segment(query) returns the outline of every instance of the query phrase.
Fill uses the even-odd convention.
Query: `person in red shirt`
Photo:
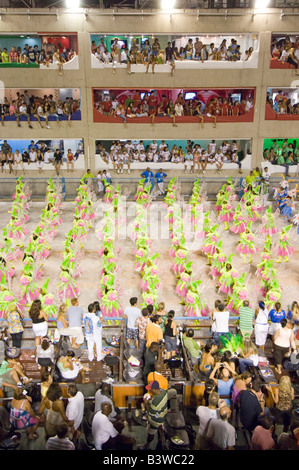
[[[217,116],[221,116],[222,114],[222,104],[220,99],[217,99],[215,103],[214,110],[214,114]]]
[[[158,104],[157,98],[154,94],[153,90],[150,95],[148,100],[149,110],[149,117],[151,118],[151,122],[153,126],[154,125],[155,115],[156,117]]]
[[[212,99],[207,103],[205,112],[207,116],[212,118],[213,120],[213,126],[215,129],[216,125],[216,121],[217,119],[215,111],[215,101],[216,100]]]
[[[229,108],[228,104],[228,100],[224,98],[222,103],[221,106],[222,112],[222,116],[228,116],[228,112]]]
[[[162,95],[162,102],[163,106],[163,110],[166,114],[167,111],[169,100],[166,95]]]
[[[246,111],[245,112],[246,106],[246,100],[242,100],[239,108],[239,115],[244,115]]]
[[[104,115],[109,116],[111,113],[112,108],[112,104],[110,100],[109,96],[106,96],[105,100],[102,104],[102,110]]]
[[[183,107],[185,103],[184,100],[182,93],[179,93],[177,97],[176,102],[177,103],[181,104]]]
[[[69,150],[68,148],[67,159],[67,172],[71,171],[72,173],[74,170],[74,155],[70,148]]]
[[[18,63],[19,61],[19,55],[16,49],[16,47],[12,46],[11,51],[9,53],[9,62],[12,63]]]
[[[157,98],[154,93],[154,91],[152,91],[149,96],[148,100],[148,104],[151,111],[151,108],[155,108],[156,110],[158,102]]]
[[[239,107],[239,102],[237,101],[235,101],[232,106],[232,114],[233,116],[237,116],[239,115],[240,105]]]
[[[133,97],[132,96],[133,104],[134,108],[136,108],[140,105],[142,101],[139,90],[136,90],[136,91]]]
[[[251,450],[269,450],[276,449],[276,445],[274,440],[273,435],[275,431],[275,425],[274,420],[272,416],[265,416],[262,421],[261,425],[256,426],[253,432],[251,440]]]
[[[284,100],[285,98],[284,93],[283,95],[282,90],[279,90],[276,96],[275,95],[275,100],[273,101],[278,102],[281,100]]]

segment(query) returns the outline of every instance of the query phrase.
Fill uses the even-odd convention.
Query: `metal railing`
[[[210,177],[198,176],[195,175],[191,176],[177,176],[177,182],[180,194],[186,197],[190,196],[192,192],[194,181],[198,178],[200,185],[204,185],[204,191],[209,199],[214,199],[217,194],[223,185],[227,182],[228,176]],[[112,176],[111,183],[113,187],[120,186],[120,191],[128,200],[132,200],[137,190],[138,183],[142,178]],[[74,199],[77,195],[77,190],[82,179],[78,178],[53,177],[53,182],[61,185],[65,201]],[[23,177],[23,181],[29,185],[31,192],[31,200],[45,200],[46,190],[49,178],[37,178]],[[17,178],[0,178],[0,200],[6,201],[11,199],[15,191],[15,185]],[[243,177],[237,176],[231,178],[235,186],[235,190],[240,198],[242,194],[242,187]],[[283,177],[270,177],[269,200],[274,192],[274,188],[278,187]],[[98,194],[97,178],[89,178],[89,182],[92,186],[96,194]],[[292,184],[299,184],[299,177],[289,177],[294,183]],[[164,188],[166,188],[171,178],[165,178],[164,183]],[[156,183],[153,189],[153,195],[157,187]]]

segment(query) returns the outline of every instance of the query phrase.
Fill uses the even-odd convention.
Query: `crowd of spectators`
[[[159,145],[154,139],[150,144],[145,146],[143,140],[137,141],[113,141],[111,147],[107,148],[100,142],[97,143],[96,150],[96,155],[100,155],[107,165],[112,164],[114,170],[118,173],[123,173],[124,167],[130,172],[131,164],[140,162],[145,163],[172,163],[174,164],[183,163],[185,168],[184,173],[206,172],[207,164],[215,166],[218,172],[220,172],[224,163],[236,163],[241,173],[241,160],[245,157],[244,152],[236,140],[229,141],[227,140],[222,141],[221,145],[218,145],[214,139],[208,143],[206,149],[190,140],[187,140],[185,148],[176,144],[170,145],[163,139]]]
[[[205,44],[197,37],[194,42],[190,37],[185,46],[179,47],[175,46],[175,41],[169,41],[164,50],[161,46],[158,38],[153,38],[152,44],[149,38],[141,40],[138,38],[133,38],[129,49],[116,36],[111,45],[111,52],[109,51],[104,38],[101,38],[99,44],[94,40],[91,45],[91,53],[100,61],[105,64],[111,63],[115,64],[120,63],[128,65],[127,69],[130,74],[130,64],[142,64],[146,66],[146,72],[151,64],[153,73],[155,64],[165,64],[167,63],[172,65],[172,73],[175,66],[175,61],[191,60],[203,62],[208,60],[219,61],[233,61],[248,60],[253,52],[252,46],[242,53],[236,39],[232,38],[229,44],[227,39],[224,39],[218,44],[213,43]]]
[[[88,407],[77,384],[89,383],[90,364],[76,357],[75,346],[63,352],[57,351],[57,364],[63,361],[64,367],[58,366],[62,379],[70,382],[63,393],[57,373],[53,376],[47,368],[41,374],[39,401],[33,400],[38,394],[27,393],[26,389],[30,391],[30,381],[20,360],[7,358],[2,362],[0,372],[0,384],[6,390],[12,390],[13,396],[9,413],[14,432],[21,429],[26,430],[28,441],[39,439],[38,431],[42,424],[45,429],[44,450],[91,450],[151,449],[154,436],[158,436],[158,446],[164,445],[162,437],[170,439],[165,422],[170,425],[172,412],[168,413],[178,393],[172,386],[166,371],[168,361],[177,360],[184,348],[195,374],[204,387],[204,393],[198,397],[196,406],[190,408],[189,426],[184,428],[190,437],[188,448],[196,450],[233,450],[238,448],[237,431],[241,429],[246,433],[248,441],[246,445],[252,450],[275,450],[298,449],[298,417],[294,386],[292,378],[298,367],[298,349],[296,343],[299,319],[298,303],[294,302],[286,309],[277,301],[269,311],[263,302],[259,302],[256,310],[245,300],[239,309],[238,333],[240,341],[223,348],[223,341],[230,340],[230,314],[221,300],[217,300],[211,314],[213,325],[211,336],[206,342],[196,337],[195,330],[191,327],[180,329],[173,310],[168,311],[163,301],[155,308],[151,304],[141,310],[137,297],[133,297],[122,313],[127,325],[124,331],[125,348],[131,348],[133,343],[142,357],[143,401],[137,408],[143,423],[147,423],[143,433],[132,434],[127,432],[126,412],[117,408],[108,383],[104,378]],[[99,302],[89,304],[87,314],[77,299],[72,299],[71,306],[65,309],[65,322],[57,321],[57,329],[63,336],[80,342],[77,349],[84,348],[84,336],[88,344],[94,332],[90,333],[88,319],[94,314],[96,324],[102,323],[103,319]],[[260,372],[259,365],[266,342],[274,351],[273,366],[279,376],[274,387],[265,380]],[[93,346],[103,339],[101,334],[88,350],[89,362],[94,360]],[[7,319],[11,327],[17,328],[16,315],[11,318],[8,314]],[[46,314],[43,320],[47,334],[49,320]],[[49,337],[45,335],[40,341],[51,345]],[[138,448],[137,441],[142,442]]]
[[[32,140],[28,147],[14,150],[5,139],[0,147],[0,159],[1,173],[8,171],[9,174],[24,174],[26,170],[38,169],[39,173],[42,173],[44,169],[53,165],[54,166],[58,175],[62,165],[66,163],[68,173],[74,171],[74,164],[83,152],[83,146],[79,145],[77,151],[73,152],[71,149],[67,149],[67,153],[63,148],[52,148],[52,145],[49,145],[49,141],[36,141]]]
[[[23,50],[22,47],[12,46],[9,52],[6,47],[0,48],[0,64],[16,63],[23,64],[42,64],[47,66],[52,63],[61,64],[65,63],[69,61],[76,56],[76,52],[72,49],[61,48],[61,50],[55,47],[52,52],[46,48],[39,49],[39,45],[30,46],[27,44],[25,44]]]
[[[292,65],[296,69],[298,69],[299,57],[299,37],[296,37],[293,42],[288,35],[285,38],[279,39],[274,38],[271,43],[271,55],[272,59],[274,59],[283,63],[287,63]]]
[[[298,102],[292,103],[292,99],[289,97],[289,93],[287,91],[279,90],[278,91],[273,100],[273,93],[271,96],[271,92],[267,92],[267,102],[276,113],[281,114],[299,114],[299,104]]]
[[[67,120],[69,126],[71,126],[72,115],[76,112],[80,110],[80,100],[70,97],[66,97],[65,100],[59,100],[55,101],[53,95],[51,94],[40,97],[34,96],[29,94],[28,90],[26,90],[22,93],[16,91],[16,97],[10,101],[5,96],[0,104],[1,125],[4,126],[5,121],[12,118],[17,121],[18,127],[21,127],[21,118],[27,119],[28,128],[32,128],[32,120],[37,120],[41,128],[51,129],[49,121],[56,121],[58,128],[62,120]]]
[[[289,142],[289,139],[281,139],[281,143],[277,139],[273,139],[272,144],[263,150],[263,158],[268,161],[272,164],[277,165],[288,165],[286,166],[294,165],[298,165],[299,161],[299,145],[296,140]]]
[[[186,99],[186,95],[180,92],[175,100],[169,98],[163,93],[160,100],[155,90],[142,92],[138,89],[134,93],[124,97],[120,95],[119,100],[117,96],[104,94],[98,103],[98,98],[95,98],[95,105],[97,110],[105,116],[118,117],[122,119],[125,124],[132,118],[145,117],[149,117],[153,126],[157,117],[171,117],[173,126],[176,126],[176,117],[191,116],[197,117],[202,125],[205,116],[212,118],[214,127],[216,127],[217,117],[226,116],[241,116],[249,112],[254,105],[254,98],[249,94],[246,99],[236,100],[230,94],[227,98],[223,97],[211,96],[206,103],[199,99],[196,91],[191,99]]]

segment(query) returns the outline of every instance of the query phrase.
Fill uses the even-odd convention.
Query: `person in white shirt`
[[[171,159],[171,162],[174,163],[180,163],[181,161],[180,157],[178,156],[180,155],[173,155]]]
[[[146,158],[148,162],[153,162],[154,158],[154,153],[150,150],[149,149],[146,155]]]
[[[115,148],[112,152],[111,150],[110,156],[114,171],[117,171],[119,174],[118,162],[119,164],[119,159],[118,154],[119,156],[119,151]]]
[[[281,54],[280,59],[281,62],[287,62],[287,60],[289,56],[290,53],[289,50],[288,46],[285,46],[285,47]]]
[[[102,54],[102,59],[105,64],[109,64],[107,63],[111,62],[111,56],[110,52],[106,49],[105,50]]]
[[[207,430],[208,424],[211,419],[219,419],[219,411],[218,406],[219,400],[219,396],[217,392],[212,391],[209,395],[209,402],[207,407],[202,405],[197,407],[196,414],[199,421],[199,425],[198,430],[196,437],[195,444],[195,450],[204,450],[208,449],[207,442],[205,437]]]
[[[112,101],[112,108],[114,111],[115,112],[117,107],[119,103],[117,99],[115,97]]]
[[[153,158],[154,163],[156,163],[160,161],[159,154],[156,152],[155,151]]]
[[[19,113],[22,117],[23,116],[27,117],[28,125],[28,127],[32,129],[33,128],[31,124],[30,115],[27,111],[27,107],[25,103],[22,103],[19,108]]]
[[[88,309],[88,313],[84,314],[83,319],[84,326],[88,352],[88,358],[90,362],[94,360],[94,348],[96,348],[96,354],[98,362],[102,360],[104,356],[102,352],[102,326],[100,317],[96,313],[96,308],[94,304],[89,304]]]
[[[184,114],[184,110],[182,105],[178,102],[175,105],[174,112],[175,110],[175,116],[183,116]]]
[[[166,145],[165,140],[162,140],[160,145],[159,146],[159,151],[160,153],[166,150],[164,149],[167,147],[167,143]]]
[[[79,437],[75,435],[79,429],[83,419],[84,411],[84,396],[82,392],[78,390],[76,384],[70,384],[67,389],[68,403],[66,407],[66,415],[69,420],[74,421],[73,427],[75,432],[73,437]]]
[[[133,160],[134,162],[138,162],[139,160],[139,154],[138,150],[135,150],[133,153]]]
[[[256,320],[254,325],[255,337],[255,344],[263,351],[265,350],[264,349],[268,334],[269,330],[269,312],[265,305],[264,301],[260,301],[259,304],[258,315],[257,313]]]
[[[146,155],[144,151],[145,150],[141,150],[139,154],[139,161],[144,162],[146,161]]]
[[[103,170],[103,180],[108,181],[106,182],[110,184],[111,182],[111,175],[107,170]]]
[[[170,152],[168,148],[168,146],[166,146],[162,155],[160,156],[162,156],[162,160],[165,162],[171,161],[170,160]]]
[[[208,144],[208,148],[207,150],[210,156],[211,155],[215,155],[216,151],[216,147],[217,147],[215,140],[213,140]]]
[[[102,53],[103,51],[101,52],[100,48],[98,47],[95,52],[94,55],[99,61],[102,61]]]
[[[126,149],[127,148],[123,148],[122,153],[123,163],[123,167],[126,166],[127,168],[128,174],[130,174],[130,171],[131,157],[129,153]]]
[[[134,145],[133,145],[131,140],[128,140],[126,144],[125,143],[125,147],[128,152],[133,151],[134,151]]]
[[[44,110],[42,106],[40,104],[36,109],[36,114],[35,112],[34,116],[38,121],[42,129],[43,127],[42,123],[41,125],[41,120],[45,121],[47,125],[48,118],[47,120],[47,116],[44,112]]]
[[[253,99],[250,97],[249,97],[246,102],[245,110],[246,114],[253,106]]]
[[[123,173],[124,156],[123,155],[122,151],[119,151],[117,154],[117,158],[116,162],[117,166],[117,173]]]
[[[122,48],[120,54],[120,62],[126,64],[127,62],[127,56],[126,52],[124,48]]]
[[[20,166],[21,171],[24,172],[24,166],[21,153],[20,154],[19,150],[17,150],[15,151],[14,160],[14,167],[16,175],[19,168]]]
[[[98,389],[95,394],[95,402],[94,413],[96,413],[101,410],[102,404],[106,402],[111,404],[111,412],[108,417],[111,422],[114,422],[116,419],[117,413],[115,410],[113,401],[110,395],[110,386],[108,383],[102,382],[102,384],[101,389]]]
[[[158,144],[157,144],[156,140],[152,140],[154,141],[150,144],[149,148],[150,146],[150,150],[154,151],[153,152],[153,153],[157,152],[158,148]]]
[[[262,176],[266,181],[270,181],[269,180],[271,176],[271,174],[268,168],[269,167],[266,167],[263,169]]]
[[[112,410],[111,404],[107,402],[102,403],[101,410],[96,412],[93,418],[92,423],[92,433],[96,450],[102,450],[103,445],[111,439],[115,439],[118,435],[118,431],[114,427],[112,423],[108,417]]]
[[[220,149],[218,149],[214,157],[214,160],[216,164],[217,170],[220,173],[222,169],[224,161],[224,157]]]
[[[221,303],[219,305],[218,301],[215,306],[216,308],[212,311],[211,318],[213,323],[212,326],[212,331],[214,334],[214,340],[218,340],[219,336],[225,334],[229,332],[229,311],[225,309],[225,304]]]
[[[136,145],[136,149],[138,150],[139,154],[140,152],[145,150],[143,142],[143,140],[142,140]]]
[[[34,163],[36,162],[37,154],[35,150],[33,149],[31,149],[29,153],[29,159],[30,163]]]
[[[142,316],[141,309],[137,307],[138,300],[137,297],[132,297],[130,300],[130,305],[129,307],[125,307],[123,315],[123,318],[127,319],[126,337],[128,345],[130,346],[131,342],[131,340],[135,341],[135,345],[137,349],[139,345],[139,335],[138,328],[135,327],[135,322],[138,317]]]
[[[51,154],[49,150],[46,150],[44,153],[44,162],[45,164],[49,164],[51,160]]]

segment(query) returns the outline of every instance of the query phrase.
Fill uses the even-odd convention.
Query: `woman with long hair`
[[[211,372],[214,367],[215,363],[215,360],[214,355],[218,349],[218,346],[210,341],[207,341],[205,346],[204,347],[201,358],[199,368],[200,373],[205,377],[207,378],[210,376]]]
[[[40,420],[33,410],[31,405],[32,399],[27,394],[26,390],[21,387],[17,387],[14,391],[13,399],[12,399],[10,411],[10,422],[15,430],[27,429],[27,440],[34,440],[38,438],[38,434],[35,432],[39,425]]]
[[[68,350],[65,355],[60,357],[57,363],[58,368],[63,379],[70,380],[76,380],[80,375],[82,383],[89,383],[89,379],[85,379],[85,373],[90,371],[90,368],[84,365],[77,359],[73,350]]]
[[[172,310],[171,309],[168,313],[166,323],[165,321],[164,333],[164,337],[166,349],[166,359],[170,359],[171,357],[175,356],[177,349],[177,325],[173,318],[174,318],[175,314],[176,313]]]
[[[48,328],[48,316],[42,308],[42,304],[39,298],[33,301],[29,311],[29,315],[32,321],[32,326],[33,332],[35,336],[35,348],[41,343],[41,339],[45,336],[47,336]]]
[[[46,395],[42,400],[41,405],[38,411],[38,415],[42,417],[44,410],[47,410],[46,417],[45,427],[46,437],[52,437],[56,435],[57,427],[61,424],[65,422],[68,426],[73,427],[73,420],[69,420],[66,415],[65,410],[64,403],[61,397],[63,394],[61,386],[57,383],[52,383],[47,390]]]
[[[167,318],[167,314],[165,311],[165,303],[163,302],[159,302],[157,306],[156,314],[160,316],[162,320],[162,321],[160,324],[160,326],[164,334],[165,329],[165,325]]]
[[[215,382],[217,386],[217,390],[220,398],[222,397],[228,406],[230,406],[233,387],[234,385],[234,377],[237,375],[234,369],[231,368],[227,362],[223,363],[217,362],[213,370],[210,375],[210,376]],[[216,373],[218,376],[218,378],[215,378]]]
[[[278,423],[283,423],[283,432],[287,432],[289,427],[291,423],[291,417],[293,408],[294,392],[289,375],[282,375],[279,380],[279,386],[274,388],[268,385],[266,387],[272,397],[274,404],[273,413]]]
[[[253,341],[252,341],[248,338],[244,338],[243,341],[243,351],[241,352],[241,356],[239,359],[239,368],[241,373],[245,372],[247,369],[247,367],[257,367],[258,363],[258,351],[256,346]]]
[[[247,390],[248,385],[252,382],[252,376],[250,372],[249,371],[245,371],[245,372],[240,375],[239,375],[234,378],[234,382],[232,394],[232,400],[235,406],[238,406],[239,400],[239,396],[242,390]]]

